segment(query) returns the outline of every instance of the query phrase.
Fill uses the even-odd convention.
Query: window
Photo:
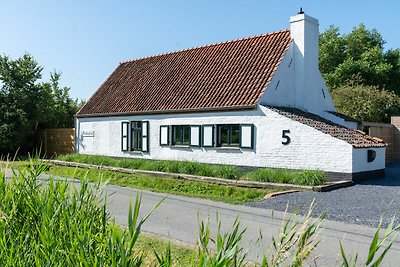
[[[141,151],[142,149],[142,122],[140,121],[132,121],[131,124],[131,151]]]
[[[191,130],[190,126],[186,125],[175,125],[173,126],[172,127],[172,145],[189,145],[190,141],[190,136]]]
[[[233,124],[229,125],[217,125],[217,146],[235,146],[239,147],[240,143],[240,125],[238,124]]]
[[[149,144],[148,136],[149,122],[147,121],[133,121],[129,122],[122,122],[121,137],[121,143],[122,151],[137,151],[148,152],[148,148]]]

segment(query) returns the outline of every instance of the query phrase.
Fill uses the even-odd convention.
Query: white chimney
[[[315,74],[319,73],[318,64],[319,27],[318,20],[305,14],[301,9],[298,15],[290,17],[290,28],[291,34],[294,44],[293,56],[295,65],[294,82],[295,88],[295,106],[304,110],[309,110],[310,105],[308,98],[315,93],[309,91],[316,86],[314,84],[316,79]]]

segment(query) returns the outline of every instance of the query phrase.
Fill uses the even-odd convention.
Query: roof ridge
[[[281,30],[268,33],[261,34],[249,36],[247,37],[238,38],[231,40],[219,42],[216,43],[197,46],[192,47],[179,50],[162,53],[149,56],[142,57],[134,59],[123,61],[122,61],[118,64],[121,65],[127,63],[138,61],[140,60],[153,58],[161,56],[167,55],[184,52],[188,51],[193,50],[209,47],[225,44],[230,43],[256,38],[277,34],[291,31],[288,29],[284,29],[286,30]]]

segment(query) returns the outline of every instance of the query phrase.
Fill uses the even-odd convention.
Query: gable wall
[[[187,114],[137,116],[90,118],[77,118],[77,153],[86,154],[97,154],[118,157],[124,157],[194,161],[221,164],[232,164],[241,166],[270,167],[297,169],[319,169],[331,172],[351,173],[353,169],[353,149],[351,145],[343,141],[322,133],[317,130],[283,116],[267,108],[261,107],[256,110],[236,112],[195,113]],[[185,148],[163,147],[159,145],[160,125],[181,125],[230,124],[255,124],[255,145],[254,149],[227,150],[223,149],[195,147]],[[121,121],[148,120],[150,124],[150,149],[149,153],[127,152],[121,151]],[[282,130],[289,130],[291,141],[289,145],[282,145]],[[90,136],[81,136],[84,130]],[[369,170],[369,166],[361,166]]]

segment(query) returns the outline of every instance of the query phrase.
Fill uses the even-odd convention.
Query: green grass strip
[[[118,167],[132,169],[156,171],[197,175],[202,176],[216,177],[228,179],[240,179],[264,182],[281,183],[286,183],[290,184],[314,186],[323,184],[325,181],[325,172],[317,170],[294,170],[286,169],[260,168],[253,171],[242,172],[238,167],[229,165],[216,165],[196,162],[161,160],[153,160],[129,158],[114,158],[106,156],[73,154],[58,156],[57,159],[59,160],[97,165]]]
[[[207,199],[235,204],[240,204],[262,198],[267,194],[277,190],[269,189],[271,190],[263,189],[245,188],[193,181],[179,180],[171,178],[163,178],[145,175],[129,174],[120,173],[111,171],[84,169],[68,167],[52,166],[48,172],[53,175],[80,178],[86,178],[92,181],[106,180],[111,184],[153,191]]]

